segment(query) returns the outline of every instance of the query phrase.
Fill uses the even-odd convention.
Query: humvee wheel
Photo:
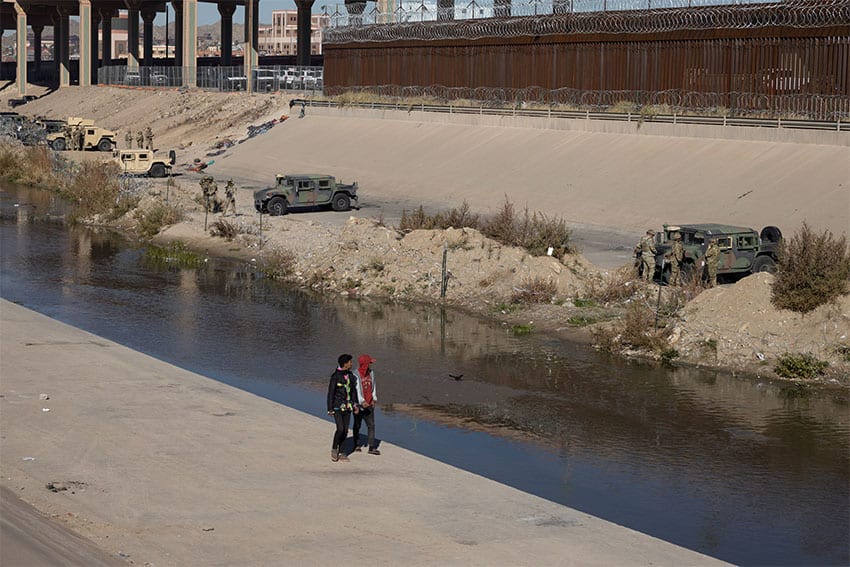
[[[103,152],[107,152],[112,151],[112,143],[107,139],[101,139],[98,144],[97,147],[98,150]]]
[[[332,203],[333,210],[338,211],[346,211],[350,210],[350,199],[348,195],[343,193],[341,193],[334,196]]]
[[[763,255],[757,257],[754,261],[752,265],[752,272],[755,273],[765,272],[770,273],[776,273],[776,265],[774,260],[769,256]]]
[[[156,178],[165,177],[165,166],[160,163],[156,163],[151,166],[149,171],[149,175]]]
[[[267,210],[271,216],[281,216],[287,214],[287,203],[284,197],[277,196],[272,198],[267,205]]]
[[[66,151],[66,144],[64,138],[57,138],[52,141],[51,146],[55,151]]]

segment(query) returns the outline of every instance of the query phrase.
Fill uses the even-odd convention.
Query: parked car
[[[277,90],[278,78],[273,70],[265,69],[254,69],[253,74],[253,86],[256,91],[268,91]]]
[[[300,88],[307,90],[312,90],[317,88],[317,71],[309,69],[304,69],[306,70],[302,70],[300,78]]]
[[[288,68],[283,70],[278,77],[278,81],[281,88],[286,89],[295,89],[298,81],[299,76],[295,68]]]
[[[176,160],[176,155],[173,149],[170,151],[167,158],[156,156],[153,151],[149,150],[135,149],[123,149],[113,151],[113,159],[121,168],[124,175],[142,175],[152,177],[164,177],[172,172],[172,167]]]
[[[716,238],[720,251],[717,276],[742,276],[760,272],[775,272],[777,259],[777,250],[782,239],[782,234],[779,228],[767,225],[759,234],[753,228],[715,224],[665,225],[663,232],[656,233],[656,261],[655,278],[663,282],[667,281],[670,273],[669,256],[672,246],[672,235],[677,232],[681,235],[685,253],[682,268],[683,275],[687,277],[689,274],[701,276],[703,268],[703,259],[710,240]]]
[[[336,211],[346,211],[350,210],[352,202],[356,202],[358,198],[357,194],[358,186],[356,182],[349,184],[338,183],[334,176],[314,174],[301,174],[289,175],[277,174],[275,186],[254,191],[255,209],[261,213],[267,213],[273,216],[283,215],[292,210],[321,207],[329,207]]]
[[[141,77],[139,71],[127,71],[124,78],[124,85],[141,85]]]

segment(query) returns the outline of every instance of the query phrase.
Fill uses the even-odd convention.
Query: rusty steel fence
[[[446,99],[468,98],[486,101],[512,101],[603,108],[628,102],[639,105],[665,105],[689,111],[724,109],[737,115],[797,116],[817,120],[841,120],[850,115],[850,0],[794,0],[764,4],[598,14],[557,14],[540,17],[497,18],[472,22],[433,22],[336,28],[324,46],[325,92],[332,95],[350,90],[418,94],[432,93]]]

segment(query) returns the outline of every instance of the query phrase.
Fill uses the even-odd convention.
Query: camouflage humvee
[[[704,276],[704,263],[703,258],[710,239],[717,239],[720,250],[717,273],[719,277],[743,276],[759,272],[775,272],[777,259],[777,249],[782,238],[781,230],[774,226],[764,227],[760,234],[751,228],[717,224],[665,225],[663,232],[656,233],[656,260],[655,279],[667,283],[670,273],[669,256],[672,246],[672,235],[677,232],[681,234],[685,255],[682,266],[683,277]]]
[[[117,145],[116,136],[115,132],[94,125],[92,120],[75,117],[69,117],[66,124],[70,127],[77,127],[82,129],[83,137],[83,150],[93,149],[99,151],[112,151]],[[72,146],[71,141],[67,139],[66,133],[64,129],[47,135],[47,142],[50,147],[57,151],[63,151]]]
[[[292,210],[330,206],[335,211],[350,211],[352,201],[356,202],[358,198],[356,193],[358,188],[357,183],[349,184],[338,183],[333,176],[312,174],[299,174],[287,175],[277,174],[275,186],[254,191],[255,208],[258,212],[267,213],[273,216],[283,215]]]
[[[171,173],[174,164],[176,160],[176,155],[174,150],[169,151],[168,158],[157,156],[152,150],[134,149],[113,150],[113,160],[121,167],[123,175],[140,175],[152,177],[164,177]]]

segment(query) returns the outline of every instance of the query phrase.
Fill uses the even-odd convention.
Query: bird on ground
[[[454,375],[450,373],[449,376],[455,380],[458,381],[462,380],[464,375],[463,374],[455,375]]]

